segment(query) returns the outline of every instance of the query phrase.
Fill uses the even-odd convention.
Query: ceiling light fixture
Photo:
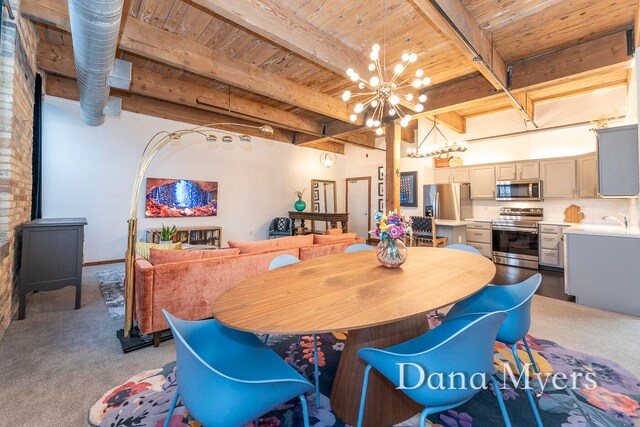
[[[451,153],[467,151],[468,144],[464,141],[449,141],[446,137],[440,130],[437,125],[436,119],[434,118],[432,127],[420,143],[417,148],[409,149],[408,157],[415,158],[420,158],[444,156],[445,157]],[[435,129],[446,141],[431,146],[428,150],[421,148]]]
[[[325,167],[329,168],[333,166],[337,160],[337,157],[335,153],[327,152],[323,152],[320,156],[320,163]]]
[[[406,127],[411,120],[411,113],[414,111],[419,113],[424,110],[425,95],[415,95],[406,89],[416,90],[431,84],[431,78],[424,76],[424,70],[419,69],[412,73],[407,73],[407,67],[417,61],[417,53],[403,53],[400,61],[393,68],[393,75],[388,78],[384,45],[386,41],[386,24],[383,20],[383,48],[378,44],[374,44],[369,55],[371,62],[368,67],[369,72],[376,73],[367,80],[363,78],[352,68],[346,69],[346,74],[353,82],[358,84],[360,91],[367,87],[368,91],[352,93],[349,89],[342,94],[342,100],[346,102],[351,101],[356,102],[350,117],[351,121],[356,121],[359,113],[373,109],[372,113],[367,115],[365,122],[366,126],[375,128],[378,135],[383,133],[381,126],[385,117],[397,117],[400,121],[401,126]],[[386,9],[384,2],[382,10]]]

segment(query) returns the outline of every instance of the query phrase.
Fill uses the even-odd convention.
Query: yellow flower
[[[388,225],[385,223],[380,223],[379,228],[381,232],[386,232],[388,229]]]
[[[386,223],[387,219],[387,215],[383,215],[380,221],[382,223]]]

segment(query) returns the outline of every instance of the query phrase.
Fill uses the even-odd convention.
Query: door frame
[[[367,231],[371,230],[371,217],[370,213],[371,209],[371,185],[372,178],[369,176],[364,176],[358,177],[345,178],[345,189],[346,187],[345,196],[345,212],[349,213],[348,201],[349,189],[349,181],[367,181],[367,202],[368,200],[367,208],[368,213],[367,224]],[[370,237],[368,233],[365,239],[368,243]]]

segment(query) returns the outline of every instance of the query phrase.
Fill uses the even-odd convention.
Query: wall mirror
[[[312,212],[329,213],[337,213],[337,202],[336,181],[326,180],[312,179],[311,183],[313,208]]]

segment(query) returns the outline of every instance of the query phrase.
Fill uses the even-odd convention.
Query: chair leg
[[[367,365],[364,375],[363,382],[361,397],[360,407],[359,409],[357,427],[362,427],[363,418],[366,399],[367,390],[369,375],[372,368],[372,365]]]
[[[263,343],[266,345],[270,336],[269,334],[265,334],[263,339]]]
[[[525,336],[522,341],[528,354],[534,369],[535,373],[539,375],[540,373],[539,368],[534,358]]]
[[[510,421],[500,389],[499,384],[496,379],[492,375],[491,380],[493,385],[494,391],[497,397],[501,412],[502,412],[503,418],[505,422],[506,427],[511,427],[511,425]]]
[[[429,412],[427,408],[426,408],[422,411],[421,411],[419,419],[419,426],[421,427],[425,427],[426,425],[426,421],[427,417],[429,414]]]
[[[303,413],[303,417],[304,427],[309,427],[309,420],[307,403],[305,395],[304,394],[299,396],[301,403]]]
[[[543,425],[537,408],[533,396],[529,387],[525,387],[526,392],[536,420],[538,426],[543,427]],[[524,373],[523,369],[522,364],[518,355],[517,351],[517,347],[515,343],[512,346],[512,352],[518,368],[518,369],[522,375]]]
[[[160,344],[161,340],[161,332],[153,332],[153,346],[154,348],[158,348]]]
[[[317,335],[315,334],[313,335],[314,345],[314,370],[315,382],[316,404],[317,408],[320,408],[320,398],[319,377],[318,354],[317,339]]]
[[[163,427],[168,427],[171,420],[171,418],[175,409],[179,397],[179,393],[177,389],[168,412]]]

